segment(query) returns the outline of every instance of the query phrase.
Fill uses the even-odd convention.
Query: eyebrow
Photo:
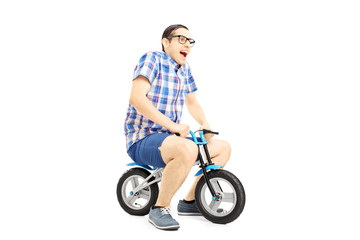
[[[186,38],[190,40],[195,40],[193,39],[180,34],[176,34],[178,35],[171,35],[174,36],[181,36]]]

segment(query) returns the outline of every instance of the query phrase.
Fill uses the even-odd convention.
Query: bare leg
[[[224,167],[229,159],[231,154],[231,149],[230,145],[226,141],[215,139],[211,139],[208,144],[208,148],[212,162],[215,164],[220,165]],[[199,175],[195,180],[185,199],[185,200],[190,201],[195,199],[195,192],[196,186],[202,175]]]
[[[198,152],[197,147],[193,141],[175,136],[168,136],[164,141],[159,149],[166,166],[163,173],[162,178],[161,184],[157,201],[155,206],[159,206],[166,207],[170,205],[172,198],[176,192],[183,183],[187,176],[193,164],[196,160]]]

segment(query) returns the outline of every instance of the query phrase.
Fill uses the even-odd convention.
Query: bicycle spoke
[[[219,207],[221,203],[221,201],[212,200],[209,206],[211,210],[212,210],[216,212],[216,211]]]
[[[137,199],[138,198],[133,195],[129,195],[126,199],[127,203],[128,203],[132,205],[134,204],[134,203]]]
[[[139,193],[139,197],[143,198],[144,199],[149,199],[150,195],[150,192],[145,190],[141,190]]]
[[[131,182],[133,189],[134,189],[139,185],[138,178],[133,178],[132,177]]]
[[[224,202],[233,203],[235,202],[235,197],[234,193],[222,193],[222,199],[220,199]]]
[[[211,181],[210,181],[212,185],[212,186],[214,189],[216,193],[221,193],[222,191],[219,181],[215,180]]]

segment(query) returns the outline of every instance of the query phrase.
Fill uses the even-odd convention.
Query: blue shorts
[[[143,165],[149,165],[155,167],[162,168],[166,166],[162,158],[159,148],[162,144],[166,137],[173,135],[174,134],[162,133],[156,133],[148,136],[144,138],[132,145],[129,149],[128,154],[134,162]]]
[[[175,134],[161,133],[154,133],[144,138],[132,145],[129,149],[128,154],[133,161],[139,164],[144,165],[149,165],[154,167],[163,168],[166,166],[162,158],[159,148],[162,144],[165,139],[170,136]],[[194,140],[191,136],[186,138],[190,140]],[[201,141],[200,139],[197,140]]]

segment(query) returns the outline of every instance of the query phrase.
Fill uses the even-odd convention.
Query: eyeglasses
[[[165,38],[170,39],[177,37],[178,37],[179,43],[182,44],[186,44],[186,41],[189,41],[191,47],[193,47],[195,43],[195,40],[191,39],[192,38],[188,38],[182,35],[176,35],[172,36],[169,36]]]

